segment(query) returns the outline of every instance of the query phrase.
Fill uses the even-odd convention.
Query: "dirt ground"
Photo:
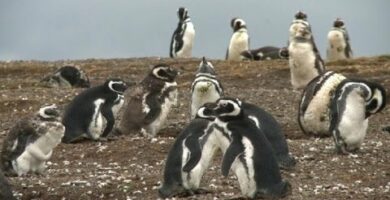
[[[87,72],[93,85],[103,83],[108,77],[118,77],[130,82],[139,82],[147,73],[150,65],[165,63],[172,65],[182,72],[177,81],[179,86],[179,104],[171,113],[167,124],[157,138],[151,140],[136,135],[123,137],[119,140],[104,142],[86,141],[74,144],[61,144],[54,150],[53,155],[48,164],[47,174],[43,176],[31,175],[9,178],[18,199],[158,199],[157,189],[161,182],[163,169],[167,153],[175,137],[188,122],[189,112],[190,85],[201,59],[176,60],[155,58],[140,58],[138,59],[119,59],[99,60],[93,59],[73,61],[42,62],[38,61],[22,61],[0,62],[0,144],[14,123],[22,117],[37,111],[40,106],[47,103],[54,103],[65,106],[81,89],[56,89],[44,88],[37,85],[41,78],[65,63],[78,64]],[[292,184],[293,189],[292,194],[284,199],[390,199],[390,134],[382,131],[383,126],[390,125],[390,106],[370,118],[368,134],[359,153],[348,155],[335,155],[333,147],[333,142],[330,138],[320,139],[306,137],[300,130],[297,121],[297,110],[301,91],[293,91],[290,82],[290,76],[287,61],[241,62],[229,62],[213,59],[213,63],[225,89],[225,94],[256,104],[273,114],[280,123],[288,140],[290,150],[298,162],[294,170],[282,172],[282,176]],[[336,71],[351,77],[359,77],[379,82],[390,92],[390,55],[370,58],[360,58],[352,60],[327,64],[327,69]],[[187,199],[228,199],[241,196],[236,178],[231,173],[229,178],[224,178],[220,172],[221,155],[219,154],[203,178],[201,186],[213,192],[209,194],[195,196]]]

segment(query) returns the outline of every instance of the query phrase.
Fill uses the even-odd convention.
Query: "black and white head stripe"
[[[211,62],[207,61],[207,60],[204,56],[198,68],[197,75],[200,74],[205,74],[216,75],[214,68],[214,67]]]
[[[216,116],[213,110],[216,106],[216,103],[205,103],[203,106],[198,109],[197,113],[195,118],[200,118],[205,119],[214,120]]]
[[[178,74],[178,72],[174,69],[167,65],[163,64],[158,64],[160,65],[157,65],[153,68],[151,73],[155,78],[170,82],[174,81],[175,78]]]
[[[46,119],[53,119],[59,117],[59,114],[57,110],[57,106],[54,104],[53,103],[52,105],[41,107],[38,112],[38,114],[41,118]]]
[[[246,24],[245,21],[239,18],[233,18],[231,21],[231,26],[234,31],[235,32],[242,28],[246,28]]]
[[[114,92],[116,93],[123,94],[126,89],[127,89],[127,85],[122,80],[118,79],[111,79],[113,80],[109,80],[107,84],[109,89]]]
[[[342,20],[339,18],[338,18],[334,21],[333,26],[335,28],[344,28],[344,24],[345,25],[343,21],[344,20]]]
[[[219,116],[217,117],[233,117],[238,116],[242,114],[242,110],[241,107],[242,103],[240,100],[232,98],[226,97],[225,97],[218,99],[219,100],[215,103],[217,104],[214,110],[215,114]]]
[[[188,10],[186,8],[182,7],[180,7],[177,12],[178,14],[178,16],[180,20],[184,20],[190,17],[188,15]]]

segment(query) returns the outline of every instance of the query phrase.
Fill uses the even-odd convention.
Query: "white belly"
[[[233,34],[231,38],[228,51],[228,55],[227,60],[231,60],[240,61],[241,59],[241,52],[242,52],[249,49],[249,37],[246,31],[240,31],[233,33]]]
[[[289,64],[291,75],[291,82],[294,89],[301,89],[305,87],[309,82],[319,74],[315,66],[315,61],[316,57],[314,53],[312,45],[309,43],[302,43],[292,42],[289,46]]]
[[[103,105],[104,101],[103,99],[99,99],[94,102],[95,106],[95,109],[92,118],[92,120],[89,126],[89,130],[88,128],[90,134],[94,140],[98,139],[102,134],[104,130],[106,123],[106,121],[101,112],[101,106]]]
[[[194,90],[192,95],[191,106],[191,119],[194,119],[199,108],[206,103],[213,102],[214,102],[220,98],[220,95],[215,87],[212,83],[208,82],[199,82],[194,86]]]
[[[347,58],[345,54],[345,49],[347,45],[346,44],[344,36],[342,32],[337,30],[331,30],[328,34],[327,38],[328,38],[327,58],[329,62],[330,61],[333,61],[345,59]]]
[[[187,22],[186,24],[186,28],[185,32],[183,36],[183,46],[181,50],[176,53],[176,56],[179,58],[187,58],[192,57],[192,52],[193,44],[195,36],[195,30],[192,22]]]

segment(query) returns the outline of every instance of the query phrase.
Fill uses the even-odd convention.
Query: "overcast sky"
[[[351,38],[351,46],[356,56],[369,56],[385,54],[390,54],[390,0],[328,0],[324,1],[258,0],[195,0],[191,1],[181,0],[54,0],[2,0],[0,4],[0,60],[50,60],[100,58],[121,58],[159,56],[168,57],[170,39],[178,21],[176,13],[178,7],[183,6],[187,7],[195,27],[196,34],[193,52],[194,57],[224,58],[225,54],[232,32],[229,25],[231,18],[240,17],[246,21],[250,37],[250,48],[257,48],[268,45],[279,46],[285,46],[287,39],[289,25],[298,9],[306,12],[314,33],[316,44],[325,58],[326,36],[335,18],[341,17],[345,22]]]

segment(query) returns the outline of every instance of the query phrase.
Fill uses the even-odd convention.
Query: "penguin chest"
[[[342,32],[338,30],[331,30],[328,34],[328,46],[327,53],[328,59],[329,61],[333,61],[347,58],[345,54],[346,42],[344,37],[343,32]]]
[[[311,44],[307,42],[303,43],[299,42],[300,43],[292,42],[289,47],[289,63],[291,75],[291,80],[294,87],[298,89],[305,87],[307,83],[311,81],[315,77],[319,74],[315,67],[315,63],[316,57]]]
[[[102,107],[105,101],[104,99],[99,99],[94,101],[94,108],[88,131],[93,139],[98,139],[103,132],[104,129],[106,124],[106,120],[102,114],[101,109],[102,111]]]
[[[368,125],[368,119],[365,118],[365,100],[361,95],[356,92],[351,92],[347,97],[345,101],[345,110],[339,114],[340,119],[339,120],[338,129],[341,137],[347,145],[347,150],[352,150],[358,148],[361,144],[366,134],[367,129]]]
[[[249,49],[249,37],[246,31],[238,31],[233,34],[231,39],[228,51],[228,60],[234,60],[238,61],[241,60],[241,52],[242,52]]]
[[[112,111],[115,118],[119,112],[119,111],[122,107],[124,103],[124,98],[122,97],[124,96],[120,97],[119,98],[115,103],[112,108]]]
[[[187,58],[192,56],[192,51],[193,43],[195,35],[195,30],[193,24],[194,23],[188,22],[187,21],[183,36],[183,47],[176,53],[177,57],[182,57]]]
[[[215,87],[211,82],[203,81],[202,82],[198,82],[193,88],[192,98],[191,105],[191,118],[195,117],[198,110],[203,104],[210,102],[214,102],[220,98],[220,95]]]

